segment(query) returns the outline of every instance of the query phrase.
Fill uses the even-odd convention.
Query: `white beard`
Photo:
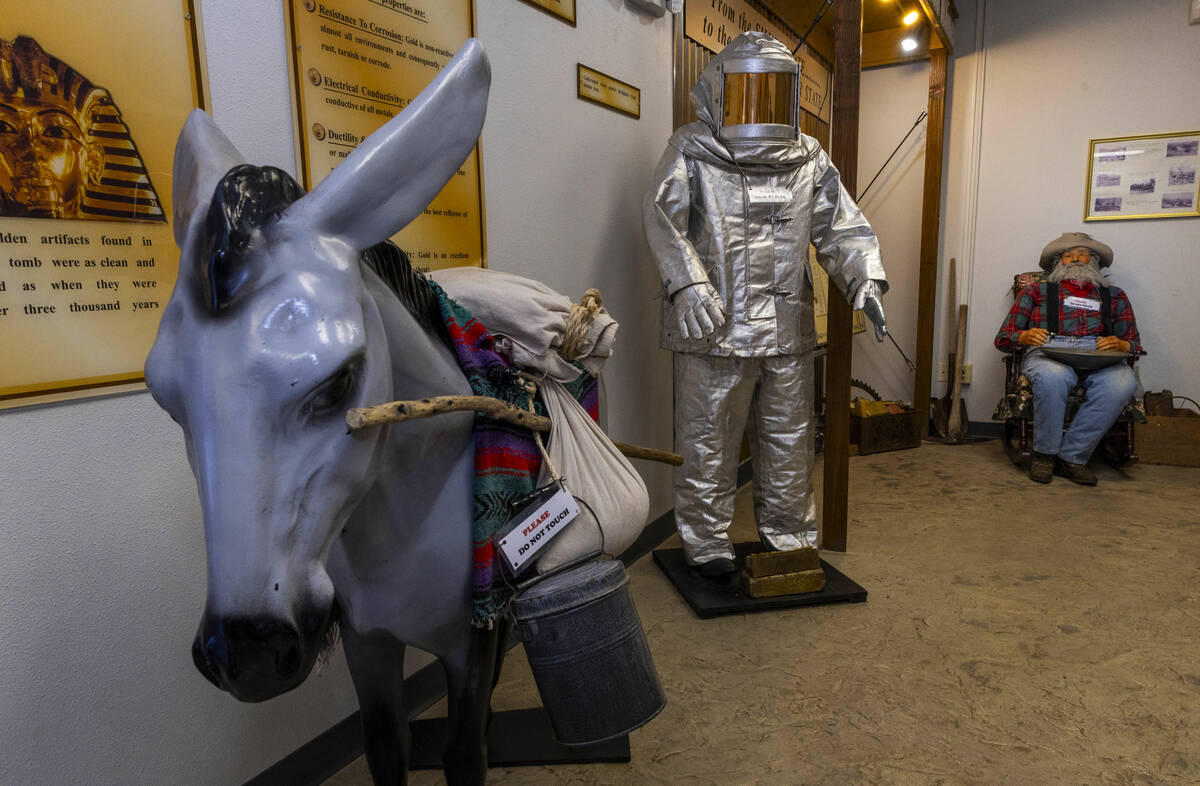
[[[1107,281],[1101,272],[1097,262],[1094,258],[1085,265],[1064,265],[1060,263],[1047,275],[1047,280],[1051,282],[1059,282],[1065,280],[1074,282],[1079,284],[1090,283],[1098,287],[1107,286]]]

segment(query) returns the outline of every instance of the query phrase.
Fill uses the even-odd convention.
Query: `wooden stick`
[[[533,431],[550,432],[550,419],[519,408],[501,400],[484,396],[438,396],[414,401],[398,401],[372,407],[348,410],[346,417],[347,426],[352,430],[422,418],[455,411],[479,411],[495,419],[526,427]]]
[[[456,411],[479,411],[491,417],[528,428],[533,431],[547,432],[551,430],[551,419],[521,409],[501,400],[484,396],[439,396],[415,401],[398,401],[371,407],[347,410],[346,421],[349,429],[353,430],[423,418]],[[648,460],[678,466],[682,465],[682,457],[674,453],[618,442],[613,443],[626,457]]]
[[[620,442],[614,441],[612,442],[624,456],[631,458],[642,459],[677,466],[682,466],[683,458],[678,454]]]

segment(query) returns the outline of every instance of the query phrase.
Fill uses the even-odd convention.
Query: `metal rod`
[[[801,38],[796,46],[792,51],[793,58],[797,53],[802,45],[803,46],[808,36],[819,22],[824,15],[833,4],[833,0],[826,0],[818,11],[811,25]]]
[[[857,198],[857,202],[862,202],[866,194],[877,179],[903,145],[910,135],[927,116],[927,110],[922,110],[915,122],[883,164],[876,173],[868,185]]]
[[[901,355],[910,371],[915,371],[916,367],[900,347],[892,335],[890,331],[888,331],[887,335],[897,350]]]

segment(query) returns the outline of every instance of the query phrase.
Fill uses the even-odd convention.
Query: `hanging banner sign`
[[[306,190],[314,187],[364,139],[408,105],[432,80],[473,33],[472,0],[285,0],[292,55],[291,65],[297,110],[300,168]],[[484,266],[484,214],[478,145],[424,213],[391,239],[410,256],[413,266],[423,271],[458,266]]]
[[[714,53],[718,53],[740,33],[752,30],[767,33],[794,50],[799,40],[768,20],[762,13],[754,9],[744,0],[688,0],[684,8],[684,32],[687,37]],[[801,64],[800,106],[826,123],[830,122],[831,112],[830,91],[832,74],[803,47],[795,57]]]
[[[204,85],[193,4],[130,0],[120,3],[80,3],[76,0],[40,0],[30,3],[7,3],[0,17],[0,409],[142,387],[143,366],[177,275],[178,257],[171,225],[172,163],[176,139],[191,110],[204,105]]]

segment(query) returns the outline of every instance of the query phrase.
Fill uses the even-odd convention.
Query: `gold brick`
[[[779,574],[758,578],[752,577],[743,572],[741,577],[743,590],[749,597],[758,598],[816,592],[822,590],[826,580],[823,570],[819,569]]]
[[[804,571],[821,570],[817,548],[807,547],[802,549],[778,552],[765,552],[748,555],[745,559],[746,570],[750,577],[756,578]]]

